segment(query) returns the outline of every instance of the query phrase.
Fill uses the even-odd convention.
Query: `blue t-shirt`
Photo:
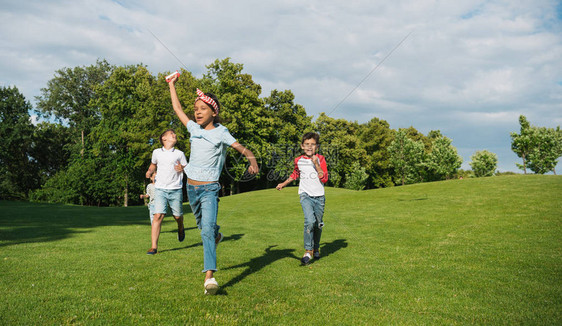
[[[185,168],[185,172],[190,179],[198,181],[218,181],[225,161],[227,148],[237,141],[229,132],[227,128],[220,124],[215,124],[215,128],[210,130],[206,130],[190,119],[186,126],[190,136],[191,150],[189,162]]]

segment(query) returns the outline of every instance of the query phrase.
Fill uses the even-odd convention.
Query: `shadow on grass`
[[[0,247],[15,245],[24,243],[47,242],[65,239],[77,234],[92,232],[88,229],[105,226],[146,225],[149,229],[150,223],[146,206],[118,207],[98,207],[78,206],[10,201],[0,201],[0,243]],[[184,205],[184,215],[191,213],[190,205]],[[175,223],[173,218],[166,216],[166,220]]]
[[[315,263],[325,258],[343,248],[347,248],[348,244],[346,239],[338,239],[329,243],[325,243],[320,246],[320,253],[321,255],[319,259],[312,259],[309,264],[310,265]]]
[[[238,283],[250,275],[279,260],[286,258],[290,258],[295,260],[300,263],[300,258],[293,253],[296,249],[272,249],[278,245],[273,245],[266,248],[264,254],[258,257],[250,259],[248,262],[225,268],[222,270],[234,269],[242,267],[246,267],[246,269],[240,274],[232,279],[222,286],[217,294],[220,295],[226,295],[228,294],[225,289]],[[347,239],[338,239],[328,243],[323,244],[320,249],[322,256],[321,258],[324,258],[347,246]],[[316,259],[311,262],[317,261]]]
[[[171,249],[159,250],[158,253],[164,253],[162,252],[172,251],[183,250],[192,248],[200,246],[202,246],[202,242],[198,242],[198,243],[193,244],[183,247],[175,248]],[[225,236],[221,242],[222,243],[226,241],[236,241],[241,239],[244,235],[245,234],[234,234],[229,236]],[[197,229],[197,227],[192,227],[194,228],[186,228],[186,230],[193,229]]]
[[[225,268],[222,270],[234,269],[242,267],[246,267],[246,269],[240,274],[222,286],[217,294],[222,295],[227,295],[225,289],[238,283],[244,279],[248,276],[256,272],[278,260],[285,258],[291,258],[299,261],[299,257],[295,256],[293,253],[296,249],[271,249],[278,246],[276,245],[272,245],[265,249],[265,253],[259,257],[253,258],[249,261],[245,263]]]

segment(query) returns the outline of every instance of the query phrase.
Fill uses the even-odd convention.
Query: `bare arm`
[[[176,75],[168,82],[170,90],[171,98],[172,103],[174,111],[182,123],[185,127],[190,119],[189,118],[185,113],[182,108],[175,88],[175,84],[178,79],[178,76]]]
[[[312,161],[316,169],[317,173],[319,179],[322,179],[324,177],[324,173],[320,165],[318,157],[315,155],[312,156]]]
[[[186,166],[187,165],[182,165],[179,160],[178,160],[174,166],[175,171],[178,172],[182,172],[183,170]]]
[[[156,170],[156,164],[151,163],[151,165],[150,165],[148,170],[147,171],[145,176],[147,177],[145,178],[150,178],[152,175]]]
[[[276,187],[277,190],[280,190],[285,187],[289,184],[294,181],[294,179],[290,177],[285,181],[283,182],[278,184]]]
[[[256,174],[259,172],[259,168],[257,164],[257,161],[253,153],[238,142],[235,142],[230,146],[235,149],[247,158],[250,163],[250,167],[248,168],[248,172],[251,174]]]

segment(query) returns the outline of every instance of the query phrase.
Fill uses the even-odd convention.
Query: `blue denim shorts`
[[[183,198],[182,189],[171,189],[173,190],[156,188],[155,190],[154,209],[154,214],[167,214],[167,207],[168,205],[171,209],[173,216],[183,216],[182,202]]]

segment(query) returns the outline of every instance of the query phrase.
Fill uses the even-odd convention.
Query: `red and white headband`
[[[197,100],[201,100],[205,103],[211,106],[217,114],[219,113],[219,109],[218,105],[215,100],[210,97],[205,95],[201,90],[197,89],[197,94],[198,96],[195,102],[197,102]]]

